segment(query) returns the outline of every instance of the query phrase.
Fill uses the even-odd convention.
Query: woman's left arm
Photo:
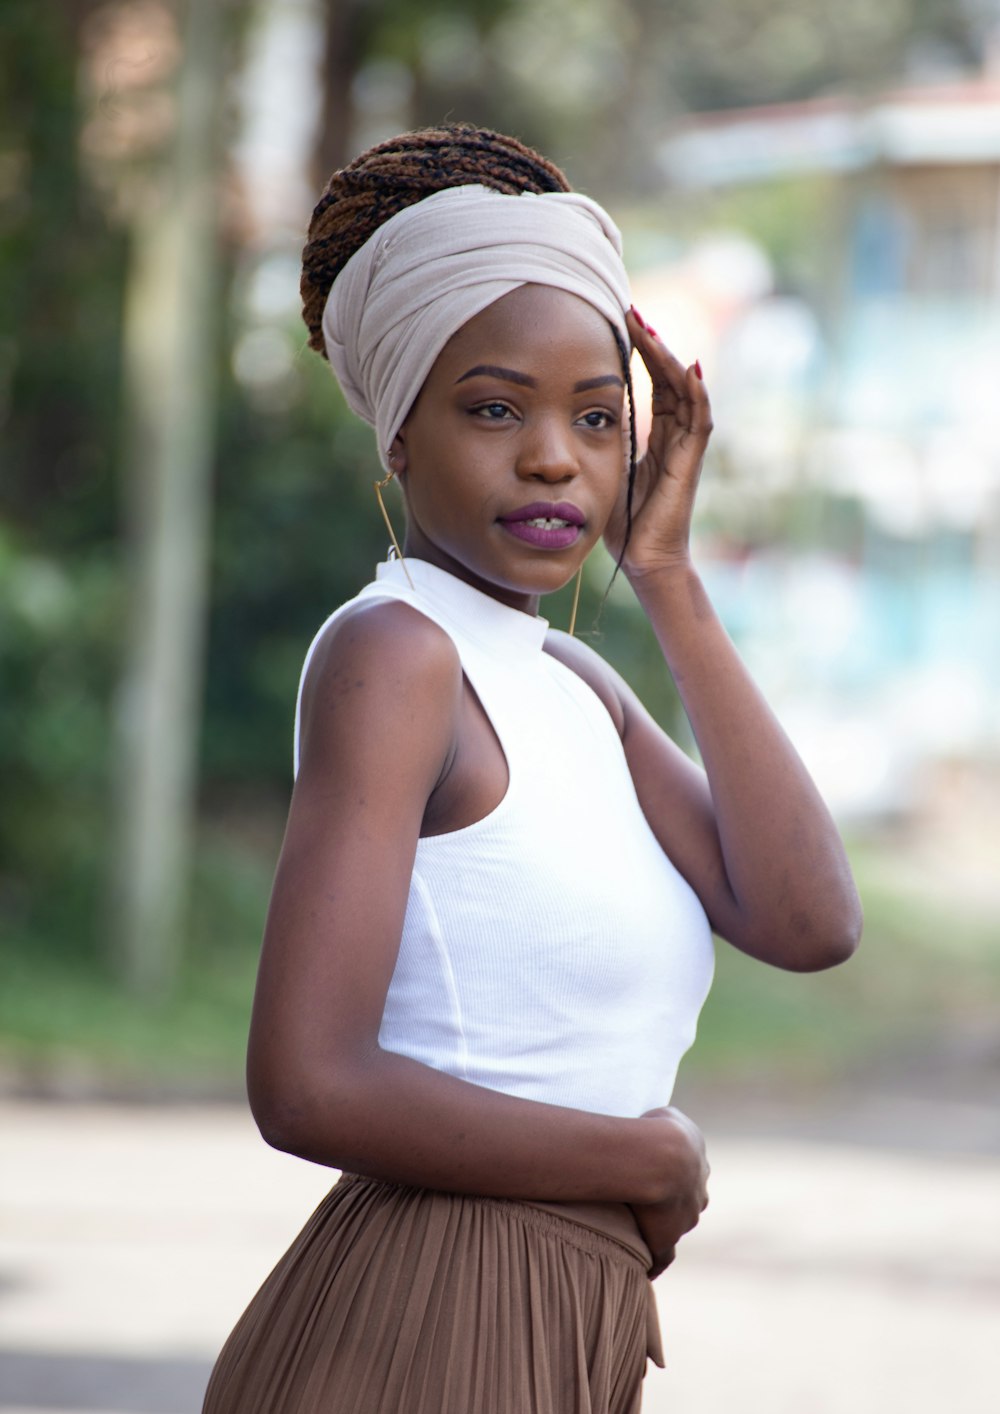
[[[629,315],[632,336],[653,381],[653,427],[637,474],[632,532],[621,564],[658,638],[698,744],[705,772],[689,762],[621,683],[623,744],[643,809],[660,841],[700,896],[714,930],[748,954],[787,969],[807,971],[832,966],[851,955],[861,934],[861,907],[840,836],[806,768],[752,680],[715,613],[689,554],[689,528],[698,478],[712,424],[708,396],[698,368],[685,369],[653,333]],[[624,532],[620,514],[605,537],[616,555]]]

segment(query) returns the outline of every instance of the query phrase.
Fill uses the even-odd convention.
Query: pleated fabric
[[[325,1198],[243,1315],[215,1364],[202,1414],[637,1414],[647,1354],[662,1365],[652,1292],[646,1273],[649,1257],[627,1208],[620,1205],[536,1205],[425,1190],[345,1175]]]

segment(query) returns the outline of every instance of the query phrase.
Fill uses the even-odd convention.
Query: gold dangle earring
[[[396,557],[402,565],[411,589],[416,589],[390,520],[382,495],[382,489],[390,483],[395,477],[395,472],[391,467],[387,474],[384,478],[373,483],[379,507],[389,535]],[[388,458],[390,462],[394,459],[394,454],[390,453]]]
[[[583,567],[582,562],[576,576],[572,606],[569,625],[569,636],[574,636],[578,608],[582,581]]]

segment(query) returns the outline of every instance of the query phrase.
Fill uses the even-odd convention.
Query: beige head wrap
[[[388,469],[388,451],[443,346],[462,325],[505,294],[529,282],[550,286],[578,295],[602,312],[629,346],[624,314],[630,303],[619,230],[596,202],[576,193],[504,195],[476,184],[440,191],[400,211],[381,226],[349,260],[332,285],[322,323],[328,357],[352,410],[376,428],[380,459]]]

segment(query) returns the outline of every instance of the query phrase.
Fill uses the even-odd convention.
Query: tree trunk
[[[364,47],[372,15],[366,15],[366,7],[377,10],[370,0],[324,0],[324,43],[320,74],[321,94],[321,110],[312,163],[312,176],[315,192],[321,191],[332,172],[344,166],[355,154],[352,147],[353,105],[352,87],[364,54]]]
[[[127,294],[124,337],[126,376],[126,501],[132,620],[120,702],[118,828],[115,930],[123,978],[136,995],[151,997],[168,991],[178,964],[186,909],[195,806],[210,515],[216,315],[216,215],[223,0],[188,0],[178,98],[178,122],[159,201],[150,199],[136,227]]]

